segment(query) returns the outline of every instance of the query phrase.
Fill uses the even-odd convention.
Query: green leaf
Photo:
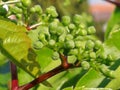
[[[118,24],[119,26],[120,22],[120,18],[119,20],[120,14],[120,8],[118,7],[117,6],[111,17],[108,23],[107,28],[105,34],[105,39],[108,39],[110,33],[113,27]]]
[[[0,66],[1,66],[8,61],[5,59],[7,59],[0,51]]]
[[[112,88],[114,90],[119,90],[120,88],[120,66],[115,70],[114,75],[115,73],[115,79],[111,80],[106,87],[107,88]]]
[[[26,35],[27,31],[25,27],[19,26],[9,21],[1,20],[0,21],[0,49],[4,55],[5,55],[13,62],[18,66],[34,77],[39,74],[40,74],[40,69],[39,65],[35,59],[36,59],[35,54],[35,53],[31,48],[31,41],[27,35],[27,33]],[[32,59],[28,57],[31,56],[32,58]]]
[[[83,87],[91,88],[99,86],[99,85],[105,77],[99,72],[93,69],[90,69],[81,79],[77,82],[76,87],[80,87],[85,86]],[[75,87],[75,89],[76,89],[76,88]]]
[[[120,58],[120,42],[119,44],[120,38],[120,30],[113,30],[115,31],[111,31],[107,40],[104,42],[105,54],[111,54],[114,58],[116,60]]]
[[[89,88],[79,87],[75,89],[73,90],[113,90],[110,88]]]
[[[73,87],[66,87],[68,88],[64,88],[63,90],[73,90]]]
[[[119,27],[116,29],[111,30],[113,31],[109,30],[113,28],[112,27],[116,24],[118,24],[119,26],[120,22],[119,18],[120,14],[120,10],[119,12],[120,8],[117,7],[111,19],[111,20],[108,25],[109,27],[109,29],[107,31],[106,38],[107,38],[105,42],[105,52],[106,50],[105,54],[109,54],[108,53],[112,55],[114,59],[114,60],[118,60],[116,61],[117,63],[113,66],[115,67],[111,67],[111,69],[115,69],[114,73],[115,77],[115,79],[113,79],[108,83],[106,87],[109,88],[113,88],[111,89],[116,90],[120,89],[120,83],[119,85],[120,81],[120,79],[119,75],[120,77],[119,73],[120,71],[119,62],[118,62],[120,58],[120,42],[119,44],[120,38],[120,28],[119,30],[120,27]]]

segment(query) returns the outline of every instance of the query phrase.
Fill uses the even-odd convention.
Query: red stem
[[[11,90],[17,90],[18,88],[18,82],[17,69],[16,65],[14,63],[10,62],[11,71],[12,81]]]
[[[67,70],[61,65],[52,70],[44,74],[39,76],[39,77],[27,84],[20,87],[19,88],[18,90],[27,90],[42,82],[55,75],[61,72]],[[69,65],[67,69],[73,66],[74,65],[70,64]]]
[[[69,65],[68,61],[67,56],[65,56],[61,54],[60,53],[61,65],[65,68],[63,69],[67,69],[69,66]]]
[[[71,68],[79,67],[80,65],[81,64],[77,64],[77,62],[74,64],[72,64],[68,63],[68,61],[67,56],[65,56],[61,54],[60,53],[61,65],[50,71],[42,75],[40,75],[40,76],[29,83],[22,86],[17,89],[20,90],[27,90],[31,88],[44,81],[48,79],[61,72],[67,70]]]

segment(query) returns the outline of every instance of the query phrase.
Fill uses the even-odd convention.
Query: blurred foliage
[[[77,13],[78,14],[82,13],[83,12],[88,12],[88,4],[87,0],[84,0],[84,2],[81,2],[81,0],[34,0],[35,5],[36,4],[40,4],[42,7],[44,9],[52,5],[55,6],[60,16],[67,15],[71,15],[72,17],[72,15]]]

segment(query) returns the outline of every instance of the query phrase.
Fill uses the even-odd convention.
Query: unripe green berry
[[[81,41],[75,41],[75,47],[80,48],[82,43]]]
[[[78,53],[78,49],[71,49],[68,54],[71,55],[77,55]]]
[[[59,39],[59,42],[64,42],[65,40],[66,34],[64,33],[61,35],[60,35],[58,39]]]
[[[51,40],[50,39],[48,43],[50,46],[54,46],[56,42],[54,42],[56,41],[52,39]]]
[[[35,12],[39,14],[42,14],[43,10],[42,12],[42,9],[40,5],[35,5],[34,8],[35,8]]]
[[[107,66],[103,64],[103,65],[100,66],[100,70],[104,75],[108,77],[112,78],[116,77],[114,75],[114,72],[110,70],[109,70]]]
[[[83,36],[78,36],[74,39],[77,41],[82,41],[83,40]]]
[[[89,59],[89,52],[87,51],[85,51],[82,56],[84,59]]]
[[[46,13],[49,14],[53,17],[57,17],[58,15],[58,14],[55,7],[54,6],[50,6],[50,7],[46,9]]]
[[[89,49],[93,49],[95,45],[93,41],[92,40],[88,40],[86,43],[85,47],[87,48],[85,49],[91,50]]]
[[[52,57],[53,60],[58,60],[59,58],[59,53],[57,52],[53,52]]]
[[[33,47],[36,49],[40,49],[44,47],[42,46],[44,46],[42,42],[38,41],[36,41],[33,45]]]
[[[21,0],[22,5],[26,7],[29,7],[31,4],[32,3],[31,0]]]
[[[17,7],[13,7],[15,8],[11,8],[11,10],[13,13],[20,14],[22,13],[22,9]]]
[[[66,41],[64,45],[66,47],[64,48],[70,49],[75,47],[75,44],[73,40],[68,40],[70,41]]]
[[[96,30],[94,26],[90,26],[92,27],[88,27],[88,34],[95,34],[96,32]]]
[[[102,42],[100,40],[96,40],[98,41],[95,41],[95,49],[99,49],[102,45]]]
[[[73,30],[77,27],[75,25],[71,23],[72,24],[69,24],[68,28],[71,30]]]
[[[39,33],[39,35],[38,39],[45,45],[49,44],[48,43],[48,41],[46,39],[46,35],[43,33]]]
[[[57,22],[53,22],[49,24],[49,29],[50,33],[55,34],[57,33],[57,30],[56,30],[58,26],[58,23]]]
[[[38,39],[40,40],[44,40],[45,38],[45,34],[44,33],[40,33]]]
[[[86,34],[87,36],[87,31],[83,29],[79,31],[79,35],[85,36]]]
[[[81,21],[82,17],[80,15],[76,14],[73,18],[73,22],[76,24],[79,24]]]
[[[68,16],[64,16],[63,15],[62,20],[63,25],[67,26],[68,25],[70,24],[71,20],[72,19]]]
[[[84,23],[80,23],[79,25],[79,29],[80,28],[84,29],[86,26]]]
[[[16,6],[20,8],[24,8],[23,7],[22,3],[16,3]]]
[[[90,52],[90,58],[95,59],[96,59],[96,53],[94,52]]]
[[[106,73],[106,77],[107,76],[111,78],[115,78],[114,71],[110,70],[109,69]]]
[[[65,38],[67,40],[72,40],[73,39],[73,35],[69,34],[67,34]]]
[[[36,11],[37,10],[33,7],[31,7],[30,10],[31,13],[35,13]]]
[[[16,14],[16,16],[19,20],[20,19],[22,18],[22,14]]]
[[[60,26],[59,26],[56,28],[57,32],[58,35],[62,35],[64,33],[65,29],[64,27]]]
[[[84,70],[88,70],[90,67],[90,66],[89,62],[85,61],[83,61],[82,60],[81,65]]]
[[[108,56],[104,53],[100,53],[100,55],[99,55],[101,59],[106,59],[107,57]]]

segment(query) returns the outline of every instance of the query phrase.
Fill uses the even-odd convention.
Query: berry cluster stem
[[[41,75],[37,78],[27,84],[24,85],[18,88],[20,89],[17,90],[27,90],[31,88],[44,81],[52,77],[57,74],[67,70],[71,68],[73,68],[80,67],[73,64],[68,63],[67,56],[61,55],[60,54],[61,61],[61,65],[60,65],[52,70],[46,73]]]

